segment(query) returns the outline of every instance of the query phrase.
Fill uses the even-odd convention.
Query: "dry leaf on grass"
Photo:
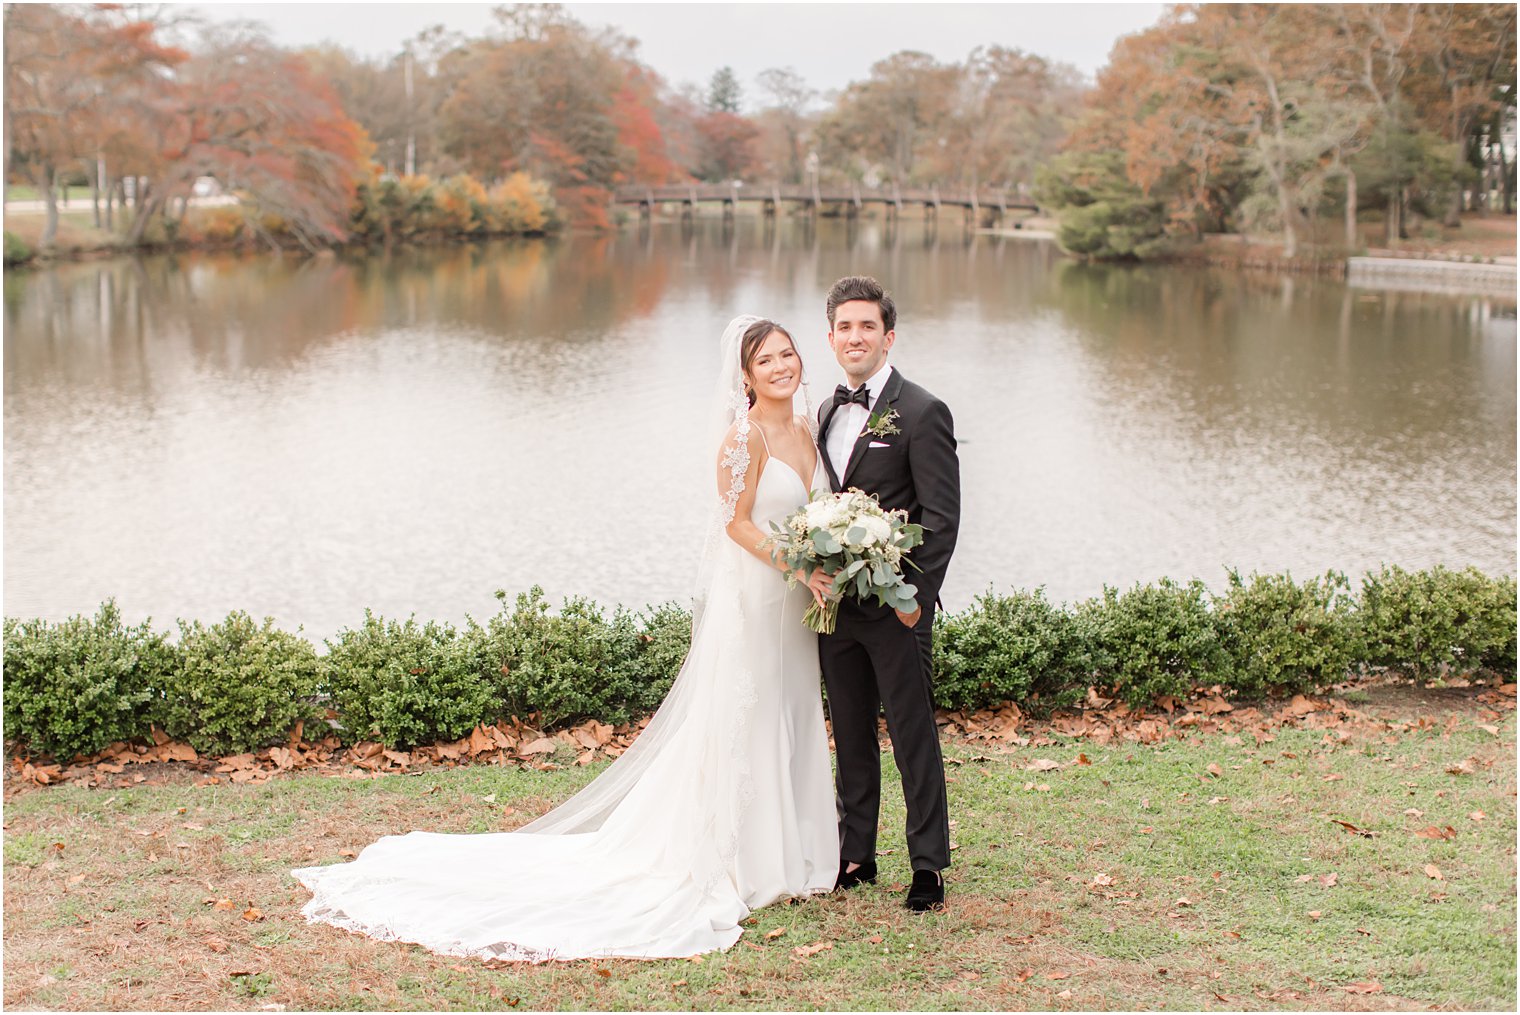
[[[809,945],[797,947],[793,949],[793,954],[797,956],[806,958],[827,950],[832,950],[834,946],[831,942],[823,941]]]
[[[786,929],[782,927],[778,927],[768,932],[764,935],[766,939],[771,940],[776,939],[782,936],[786,933]]]
[[[1443,875],[1439,868],[1433,864],[1426,864],[1423,869],[1427,877],[1434,880],[1443,881],[1445,880]]]
[[[1377,981],[1368,981],[1349,984],[1342,987],[1343,990],[1350,994],[1368,995],[1381,993],[1383,988]]]
[[[1340,826],[1346,831],[1359,836],[1370,838],[1374,837],[1375,832],[1360,828],[1351,823],[1337,819],[1330,819],[1336,824]]]
[[[1416,836],[1436,840],[1449,840],[1455,838],[1457,833],[1452,826],[1428,826],[1412,833]]]

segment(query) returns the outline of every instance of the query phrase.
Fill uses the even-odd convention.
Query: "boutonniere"
[[[900,430],[895,424],[899,417],[895,409],[889,407],[883,411],[871,414],[863,432],[874,436],[883,437],[899,434]]]

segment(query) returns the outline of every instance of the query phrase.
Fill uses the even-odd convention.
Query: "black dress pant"
[[[925,608],[915,628],[906,628],[893,612],[866,611],[848,601],[842,603],[835,634],[819,636],[820,659],[836,751],[838,792],[841,815],[841,858],[859,863],[875,860],[880,798],[880,767],[877,716],[885,714],[906,803],[906,838],[913,870],[940,870],[949,866],[949,834],[945,779],[931,690],[931,647],[934,607]]]

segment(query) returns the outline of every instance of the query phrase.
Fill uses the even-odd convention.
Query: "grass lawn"
[[[1263,735],[1195,734],[1153,745],[1058,740],[999,750],[965,740],[946,740],[955,864],[947,873],[949,910],[918,917],[899,908],[907,867],[895,773],[887,755],[880,880],[875,887],[761,910],[733,949],[697,960],[586,962],[498,968],[306,924],[298,912],[307,894],[286,872],[303,864],[340,862],[382,834],[419,828],[459,832],[512,829],[570,794],[600,768],[538,772],[487,765],[358,779],[300,775],[253,785],[193,786],[189,777],[117,790],[70,785],[10,793],[5,809],[5,1006],[62,1009],[561,1009],[1308,1009],[1514,1008],[1516,927],[1515,712],[1496,720],[1469,703],[1438,714],[1396,702],[1400,720],[1430,719],[1404,731],[1278,728]],[[1415,834],[1451,826],[1449,839]]]

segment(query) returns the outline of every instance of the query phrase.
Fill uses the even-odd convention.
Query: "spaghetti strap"
[[[756,423],[752,428],[759,433],[766,452],[767,457],[771,456],[768,445],[768,441],[765,436],[764,427]]]

